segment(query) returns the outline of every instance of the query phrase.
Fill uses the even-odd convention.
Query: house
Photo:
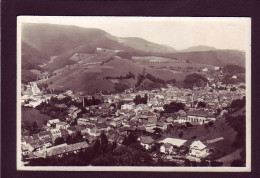
[[[150,136],[141,136],[140,139],[140,145],[141,143],[142,147],[143,145],[146,150],[151,149],[152,146],[154,142],[154,139]]]
[[[61,99],[65,99],[63,98],[67,97],[62,94],[60,94],[56,97],[60,100]]]
[[[55,104],[55,107],[62,109],[68,108],[67,107],[67,105],[65,104]]]
[[[69,124],[65,122],[60,122],[56,123],[56,128],[59,129],[67,129],[69,126]]]
[[[115,127],[120,127],[122,124],[122,120],[114,120],[110,122],[109,125]]]
[[[149,124],[156,124],[157,121],[157,117],[156,116],[152,116],[147,118]]]
[[[86,135],[82,137],[85,138],[88,140],[89,144],[93,143],[96,139],[96,137],[94,136],[89,135]]]
[[[139,106],[138,104],[134,110],[137,114],[138,112],[139,111],[150,111],[150,107],[147,105],[143,104],[139,104]]]
[[[164,153],[165,154],[172,154],[173,152],[173,145],[172,145],[169,143],[163,143],[160,147],[160,152]]]
[[[69,96],[72,96],[73,95],[73,91],[71,90],[67,90],[65,94]]]
[[[48,120],[47,125],[47,126],[51,127],[49,126],[54,126],[59,122],[61,121],[58,119],[50,119],[52,120]]]
[[[207,146],[204,144],[199,140],[196,140],[198,141],[194,141],[190,146],[188,155],[189,154],[191,156],[198,158],[203,158],[207,156],[208,155]]]
[[[71,135],[76,134],[77,131],[75,127],[73,126],[71,126],[67,128],[68,133]]]
[[[81,131],[81,135],[83,135],[83,136],[88,134],[90,132],[90,128],[86,128],[82,130]]]
[[[100,130],[96,127],[95,127],[91,129],[90,128],[89,135],[94,136],[96,137],[101,135],[101,134]]]
[[[33,141],[29,143],[28,146],[28,150],[31,152],[35,151],[40,150],[43,145],[39,145],[36,141]]]
[[[61,133],[60,129],[51,129],[50,131],[52,135],[52,140],[54,141],[56,138],[61,137]]]
[[[65,129],[60,129],[61,135],[64,139],[65,138],[68,136],[69,136],[69,132]]]
[[[152,104],[152,108],[153,110],[162,111],[164,110],[163,105],[157,104],[153,105]]]
[[[85,118],[80,118],[78,119],[77,120],[77,124],[80,125],[87,125],[87,124],[89,121],[89,119]]]
[[[111,104],[109,103],[103,103],[99,105],[99,109],[110,109]]]
[[[42,131],[38,134],[39,136],[39,138],[43,140],[46,139],[51,139],[52,135],[51,131]]]
[[[159,143],[163,143],[160,148],[160,151],[163,153],[168,154],[172,154],[174,150],[174,148],[179,148],[184,145],[187,141],[187,140],[182,139],[170,138],[166,138],[163,140],[159,141]]]
[[[121,107],[121,109],[125,109],[130,110],[134,109],[135,104],[133,103],[125,103],[127,104],[123,104]]]
[[[207,72],[208,70],[208,68],[203,68],[202,70],[203,72]]]
[[[111,142],[111,143],[115,141],[116,140],[118,136],[115,134],[111,134],[107,136],[109,142]]]
[[[235,79],[237,79],[237,77],[238,76],[234,75],[230,78]]]
[[[107,129],[108,127],[106,123],[97,123],[96,126],[98,129],[98,130],[103,131],[107,131]]]
[[[161,122],[157,122],[156,125],[156,127],[162,129],[163,131],[167,130],[167,124],[164,124],[166,123],[159,121]]]

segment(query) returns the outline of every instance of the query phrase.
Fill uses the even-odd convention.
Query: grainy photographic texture
[[[69,17],[19,16],[17,26],[17,141],[17,170],[32,170],[121,171],[251,171],[251,137],[250,133],[251,113],[251,73],[250,42],[251,22],[250,18],[192,18],[164,17]]]

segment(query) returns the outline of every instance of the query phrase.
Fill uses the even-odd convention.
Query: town
[[[43,114],[48,114],[51,119],[45,121],[41,127],[34,122],[31,126],[29,123],[22,123],[22,138],[21,142],[22,158],[24,165],[34,165],[32,160],[52,158],[63,158],[71,154],[77,155],[82,152],[86,152],[90,148],[96,148],[106,140],[106,148],[110,143],[114,149],[135,144],[139,144],[138,148],[150,156],[154,165],[166,165],[185,166],[189,165],[220,166],[230,166],[232,160],[223,161],[223,159],[237,149],[225,148],[233,143],[228,139],[235,140],[236,135],[232,128],[226,122],[226,115],[229,111],[229,106],[235,101],[239,101],[245,99],[245,83],[233,84],[224,84],[209,77],[210,80],[202,87],[194,87],[190,89],[179,88],[172,84],[168,84],[164,87],[147,90],[137,90],[134,88],[127,89],[120,93],[112,93],[96,92],[93,94],[76,93],[70,90],[62,91],[54,93],[48,93],[44,92],[46,88],[38,86],[36,82],[30,82],[30,84],[22,86],[22,95],[21,99],[23,108],[35,108]],[[104,155],[104,148],[101,154]],[[97,160],[96,165],[99,165]]]

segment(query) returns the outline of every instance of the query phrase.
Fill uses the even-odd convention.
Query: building
[[[58,119],[52,119],[47,122],[47,126],[50,126],[48,127],[53,126],[54,126],[59,122],[61,121]]]
[[[59,129],[67,129],[69,126],[69,124],[65,122],[60,122],[56,123],[56,128]]]
[[[126,109],[130,110],[134,109],[135,104],[134,103],[130,103],[128,104],[123,104],[121,107],[122,110]]]
[[[160,143],[163,143],[160,148],[160,152],[167,154],[171,154],[173,153],[175,148],[178,148],[184,145],[187,141],[187,140],[182,139],[170,138],[166,138],[163,140],[158,142]]]
[[[200,140],[196,140],[198,141],[194,141],[190,146],[188,155],[189,154],[191,156],[201,159],[199,158],[203,158],[207,156],[208,154],[207,148],[205,144],[203,144]]]
[[[89,121],[89,119],[87,118],[81,118],[77,119],[77,124],[80,125],[87,125]]]
[[[62,157],[64,155],[68,155],[70,153],[75,153],[75,154],[79,152],[80,151],[85,151],[89,146],[89,144],[85,141],[83,142],[76,143],[74,144],[66,145],[54,148],[48,151],[46,151],[47,153],[45,154],[51,157],[55,156],[60,157]]]
[[[63,136],[61,134],[61,131],[58,129],[51,129],[50,131],[52,134],[52,138],[53,142],[56,138]]]
[[[216,120],[216,116],[215,116],[207,111],[203,110],[193,110],[188,112],[186,121],[188,122],[201,124],[207,123],[211,121],[215,121]]]
[[[148,136],[141,136],[140,139],[140,145],[141,143],[142,147],[143,145],[146,150],[151,149],[152,146],[154,142],[154,139],[152,137]]]

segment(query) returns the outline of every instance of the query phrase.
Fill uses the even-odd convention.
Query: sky
[[[44,23],[66,25],[72,25],[89,28],[98,28],[103,30],[116,37],[139,37],[154,43],[168,45],[178,50],[185,49],[194,46],[202,45],[207,46],[214,47],[218,49],[232,49],[245,51],[251,43],[250,35],[251,27],[251,23],[250,18],[244,18],[238,17],[234,18],[222,17],[208,18],[210,17],[106,17],[60,16],[18,16],[18,23],[22,22],[33,23]]]

